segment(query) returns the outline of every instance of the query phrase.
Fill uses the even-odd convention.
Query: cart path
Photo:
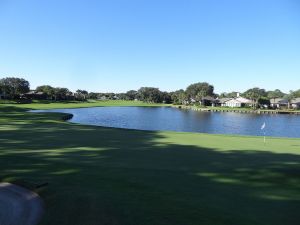
[[[0,225],[37,225],[42,217],[44,210],[44,205],[42,199],[37,194],[33,192],[16,185],[8,183],[0,183]]]

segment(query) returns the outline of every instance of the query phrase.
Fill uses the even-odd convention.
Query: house
[[[220,98],[222,99],[217,99],[217,105],[220,106],[225,106],[225,103],[233,98]]]
[[[202,98],[200,102],[201,105],[206,106],[215,106],[218,101],[218,100],[213,97],[209,96],[206,96]]]
[[[241,102],[242,104],[251,106],[253,103],[253,101],[249,99],[242,97],[237,97],[236,100]]]
[[[239,97],[233,98],[224,98],[219,100],[221,104],[221,106],[226,107],[238,108],[247,106],[251,106],[252,105],[252,101],[248,99],[241,97],[237,96]]]
[[[47,99],[47,95],[43,92],[38,92],[34,90],[32,90],[28,92],[22,95],[21,94],[21,98],[25,98],[24,97],[27,99],[39,99],[37,100]]]
[[[222,104],[224,105],[221,106],[229,107],[233,107],[231,108],[238,107],[242,107],[242,102],[239,101],[235,99],[231,99],[229,100]]]
[[[292,108],[296,109],[300,109],[300,98],[296,98],[292,100],[291,103]]]
[[[270,102],[270,106],[274,109],[284,108],[288,107],[288,100],[280,98],[274,98],[276,99],[271,99]]]

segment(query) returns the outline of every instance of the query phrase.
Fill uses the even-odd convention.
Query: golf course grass
[[[166,132],[153,132],[107,128],[74,124],[62,121],[62,113],[28,113],[26,109],[35,109],[129,105],[146,105],[143,103],[111,101],[104,103],[61,103],[18,105],[0,105],[0,182],[9,182],[16,183],[23,181],[34,183],[50,183],[45,187],[37,190],[45,202],[46,212],[40,224],[45,225],[162,225],[299,225],[300,215],[300,139],[268,138],[265,146],[261,137],[252,137]]]
[[[29,109],[51,109],[72,108],[76,108],[95,107],[116,106],[141,106],[145,107],[166,106],[170,106],[170,104],[155,103],[149,104],[151,103],[145,103],[141,101],[136,101],[114,100],[101,101],[93,100],[89,100],[85,102],[75,101],[70,101],[56,102],[46,101],[40,100],[42,101],[35,101],[34,103],[24,104],[2,104],[2,105],[15,107]],[[1,108],[1,103],[0,105],[0,110]]]

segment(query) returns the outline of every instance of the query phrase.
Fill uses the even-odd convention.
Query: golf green
[[[265,146],[261,137],[252,137],[166,132],[152,132],[87,126],[68,123],[61,120],[63,115],[58,113],[44,113],[38,114],[26,112],[25,108],[65,108],[69,106],[59,103],[54,105],[30,105],[22,106],[14,105],[0,105],[0,182],[9,182],[50,183],[45,187],[38,190],[38,194],[45,200],[46,212],[40,224],[45,225],[51,224],[94,225],[99,224],[116,225],[261,225],[298,225],[300,220],[300,139],[268,138]],[[104,106],[121,104],[107,102]],[[85,107],[84,103],[79,107]]]

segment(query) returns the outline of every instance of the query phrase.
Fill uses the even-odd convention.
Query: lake
[[[108,127],[158,131],[156,130],[188,132],[194,132],[216,134],[227,134],[246,135],[263,136],[265,131],[266,136],[283,137],[293,137],[300,138],[300,116],[294,115],[266,114],[262,115],[254,114],[245,114],[226,112],[202,112],[190,110],[186,110],[169,107],[94,107],[92,108],[62,109],[50,110],[35,110],[32,112],[60,112],[71,113],[75,116],[69,121],[75,123]],[[261,129],[262,123],[267,123],[263,133]]]

